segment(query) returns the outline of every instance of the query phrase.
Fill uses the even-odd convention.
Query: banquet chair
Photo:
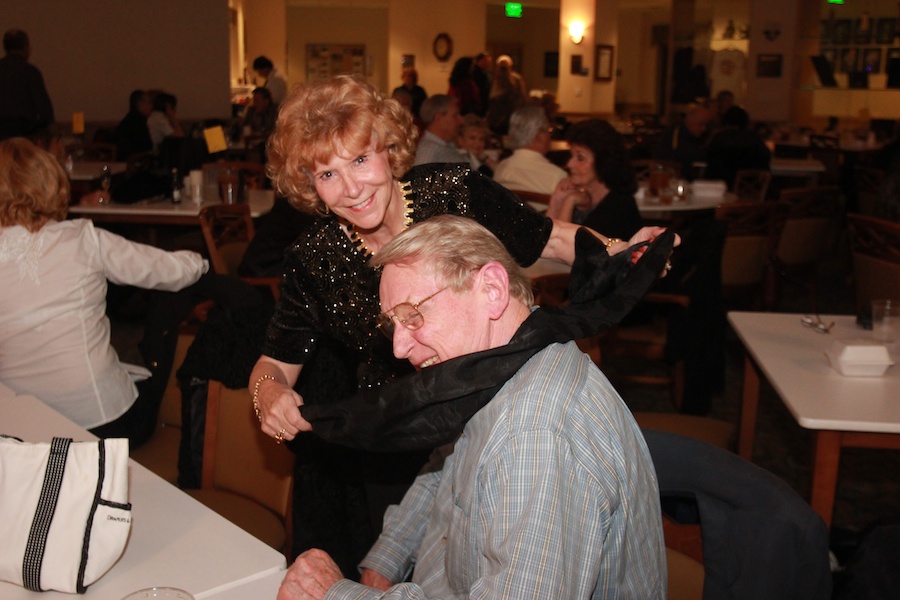
[[[869,166],[863,165],[854,165],[854,183],[859,213],[868,216],[874,216],[874,210],[879,192],[886,175],[884,170]]]
[[[706,417],[674,413],[639,412],[634,412],[634,419],[642,429],[646,427],[689,435],[726,449],[733,447],[734,433],[734,426],[730,423]],[[566,273],[555,273],[532,278],[532,285],[535,296],[535,304],[542,306],[564,306],[569,303],[568,294],[570,275]],[[610,339],[613,333],[606,332],[575,341],[581,350],[605,373],[602,348],[611,348]],[[676,382],[673,375],[665,381],[661,379],[652,381],[652,383],[667,383],[673,386],[673,399],[683,390],[683,368],[680,381]],[[660,337],[655,343],[664,344],[664,330],[655,333]],[[652,298],[663,294],[648,294]],[[681,304],[683,300],[678,298],[677,303]]]
[[[161,402],[156,429],[148,441],[130,452],[131,458],[173,485],[178,485],[178,469],[179,447],[182,436],[182,393],[176,374],[182,364],[195,337],[196,330],[183,325],[177,339],[172,367]]]
[[[806,283],[810,296],[810,310],[817,310],[817,292],[816,279],[819,264],[826,248],[836,246],[838,237],[837,221],[841,206],[841,191],[835,186],[820,186],[819,187],[793,188],[782,190],[778,202],[787,208],[785,225],[775,253],[778,278],[778,293],[785,279],[794,279]]]
[[[853,278],[855,287],[856,312],[868,312],[872,299],[887,298],[900,298],[900,224],[895,222],[862,215],[847,214],[847,218],[850,234]]]
[[[249,402],[250,392],[245,388],[235,390],[227,388],[220,381],[210,380],[208,384],[201,482],[201,489],[189,489],[185,492],[265,543],[289,556],[290,546],[290,513],[293,478],[294,454],[284,446],[277,444],[262,432]]]
[[[238,174],[238,185],[241,195],[245,189],[260,189],[267,188],[267,181],[264,164],[258,162],[248,161],[218,161],[218,162],[203,163],[202,168],[204,175],[204,182],[216,182],[216,186],[221,173],[228,171]]]
[[[645,429],[643,433],[656,471],[663,513],[677,523],[690,525],[698,529],[700,558],[703,565],[703,598],[782,599],[802,598],[823,600],[831,597],[832,580],[830,571],[828,530],[822,518],[791,488],[779,478],[734,454],[693,438],[662,431]],[[665,543],[678,551],[679,540],[669,535]],[[688,556],[697,555],[685,549]]]
[[[89,161],[110,162],[115,162],[117,159],[117,149],[115,143],[97,142],[86,143],[82,146],[83,152],[83,160]]]
[[[766,196],[772,176],[770,171],[763,169],[740,169],[736,171],[732,192],[737,196],[737,200],[741,202],[757,202],[765,200]]]
[[[726,236],[722,254],[721,279],[723,299],[729,304],[769,309],[773,308],[775,303],[775,254],[781,237],[787,210],[786,206],[771,202],[736,202],[723,204],[716,208],[715,218],[726,226]]]
[[[255,230],[248,203],[228,205],[220,204],[208,206],[202,209],[199,216],[202,233],[213,272],[238,277],[250,285],[267,289],[276,301],[280,295],[280,277],[259,277],[239,276],[238,270],[242,257],[255,234]]]

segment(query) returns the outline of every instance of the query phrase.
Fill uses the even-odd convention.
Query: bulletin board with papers
[[[354,74],[362,76],[366,76],[366,57],[364,44],[307,44],[307,56],[306,81],[314,81],[327,80],[334,76],[344,74]]]

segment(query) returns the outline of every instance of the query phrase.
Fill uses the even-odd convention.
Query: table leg
[[[828,527],[831,526],[836,490],[842,439],[842,434],[838,431],[821,430],[816,432],[810,503],[812,508],[822,517]]]
[[[741,409],[739,418],[738,439],[738,454],[748,460],[752,460],[752,455],[759,400],[760,378],[757,368],[749,354],[745,352],[745,362]]]

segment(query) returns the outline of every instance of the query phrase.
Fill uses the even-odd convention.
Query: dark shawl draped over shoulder
[[[492,399],[497,392],[531,357],[550,344],[567,342],[608,330],[629,313],[661,273],[674,244],[675,235],[667,231],[653,242],[635,265],[629,259],[638,246],[610,257],[599,240],[583,229],[576,234],[576,256],[570,283],[571,306],[563,308],[541,308],[532,312],[510,341],[504,346],[455,358],[335,403],[299,407],[303,416],[312,425],[314,433],[327,441],[374,451],[429,449],[455,440],[471,417]]]

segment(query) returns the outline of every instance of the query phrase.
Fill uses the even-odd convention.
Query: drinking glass
[[[900,333],[900,301],[888,299],[872,300],[872,326],[874,340],[884,343],[893,343],[897,338]]]
[[[133,592],[121,599],[124,600],[136,600],[155,599],[178,600],[195,600],[193,595],[186,591],[181,589],[170,587],[152,587]]]

